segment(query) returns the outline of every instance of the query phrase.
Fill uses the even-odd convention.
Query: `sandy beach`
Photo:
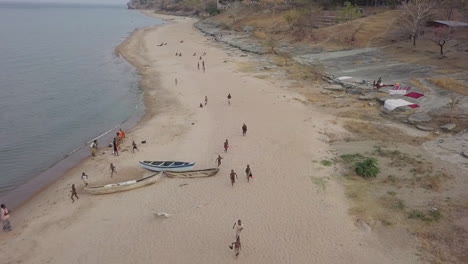
[[[145,95],[146,115],[137,127],[130,131],[118,157],[113,156],[106,142],[100,142],[101,148],[97,157],[87,159],[11,214],[12,232],[0,235],[0,263],[416,263],[414,252],[403,245],[382,243],[372,232],[362,231],[348,213],[349,206],[340,183],[333,168],[322,166],[317,162],[332,156],[324,132],[342,133],[335,117],[304,104],[301,95],[283,88],[281,83],[257,78],[238,71],[237,64],[256,59],[250,56],[240,57],[241,52],[229,51],[193,28],[194,18],[163,17],[171,20],[164,25],[135,31],[132,36],[119,46],[117,51],[139,70]],[[164,178],[157,184],[125,192],[99,196],[85,194],[80,176],[83,171],[88,175],[90,185],[124,181],[152,174],[137,165],[139,160],[176,160],[196,162],[196,169],[216,167],[215,159],[219,153],[223,158],[220,172],[214,177],[202,179],[176,179]],[[233,223],[241,218],[245,229],[241,233],[242,250],[237,260],[228,246],[235,238]],[[77,184],[79,199],[72,204],[70,197],[70,184]],[[244,173],[247,163],[252,168],[253,179],[248,183]],[[233,187],[230,182],[229,175],[232,168],[240,177]],[[117,174],[110,178],[109,166],[111,162],[117,167]],[[166,219],[153,216],[158,211],[172,215]],[[132,154],[131,141],[137,142],[140,151]],[[223,143],[228,138],[230,145],[228,152],[223,153]],[[326,179],[326,192],[315,182]],[[242,136],[242,123],[248,126],[247,136]],[[229,92],[232,96],[230,107],[226,99]],[[200,109],[206,95],[209,103]],[[203,60],[206,66],[206,72],[201,71]],[[168,45],[158,46],[162,41]],[[175,56],[179,51],[183,56]]]

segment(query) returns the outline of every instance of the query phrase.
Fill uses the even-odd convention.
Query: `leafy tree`
[[[348,0],[344,3],[344,7],[340,8],[337,13],[337,17],[340,22],[347,22],[355,19],[361,16],[359,10],[356,5],[351,4]]]

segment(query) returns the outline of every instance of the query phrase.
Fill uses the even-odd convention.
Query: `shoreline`
[[[116,58],[120,58],[133,67],[138,76],[136,80],[139,86],[143,91],[141,102],[137,102],[143,107],[142,112],[134,114],[113,127],[87,141],[84,145],[79,145],[73,150],[62,157],[45,169],[18,186],[1,197],[3,202],[2,203],[8,204],[10,208],[16,210],[45,190],[62,177],[68,174],[69,171],[78,167],[87,160],[92,158],[87,147],[95,139],[105,138],[105,142],[110,142],[113,138],[108,136],[122,127],[127,133],[132,131],[139,126],[144,124],[145,120],[149,120],[155,113],[147,109],[155,110],[151,106],[151,100],[145,96],[145,91],[150,87],[145,87],[142,80],[140,69],[144,66],[132,64],[133,62],[127,59],[122,51],[128,43],[132,37],[137,31],[151,29],[164,25],[164,24],[150,26],[142,28],[138,28],[131,32],[122,42],[115,46],[113,52]],[[97,152],[106,151],[108,148],[100,142],[101,146]],[[147,16],[153,18],[158,19],[157,17]],[[144,12],[139,12],[144,15]],[[163,19],[158,20],[165,21]]]
[[[19,259],[27,263],[33,260],[57,263],[74,260],[78,263],[98,263],[104,261],[118,263],[145,263],[157,256],[162,262],[191,263],[196,259],[203,263],[237,263],[226,246],[232,239],[232,222],[241,217],[247,227],[243,234],[243,250],[239,258],[244,258],[246,263],[284,262],[305,263],[313,259],[326,263],[373,262],[394,263],[406,258],[405,254],[394,256],[369,234],[358,232],[347,212],[349,208],[341,185],[334,180],[327,181],[327,192],[321,192],[314,184],[314,179],[326,179],[334,173],[330,168],[318,167],[310,161],[328,156],[329,148],[319,133],[333,128],[332,117],[312,111],[302,103],[300,95],[281,89],[280,85],[238,72],[238,65],[249,60],[226,55],[226,49],[217,47],[192,27],[193,19],[182,19],[186,22],[136,30],[118,48],[132,65],[139,65],[140,84],[144,91],[145,115],[139,123],[127,133],[127,141],[122,148],[121,156],[100,155],[94,159],[86,159],[17,210],[12,216],[13,232],[1,238],[1,249],[5,252],[7,261]],[[113,195],[93,196],[82,192],[83,185],[79,179],[81,171],[89,173],[91,185],[137,177],[147,171],[136,167],[136,161],[142,157],[160,158],[167,157],[176,159],[197,161],[197,167],[213,167],[217,153],[225,157],[219,176],[192,181],[164,179],[159,184]],[[208,70],[206,74],[195,70],[197,60],[190,55],[196,50],[197,54],[205,50],[208,54],[207,59]],[[255,175],[252,183],[246,183],[241,170],[246,163],[251,164]],[[78,184],[79,201],[72,204],[68,197],[70,184]],[[137,153],[131,154],[128,147],[131,141],[149,140]],[[231,168],[235,168],[240,177],[234,188],[229,185],[227,176]],[[118,173],[112,180],[108,175],[108,162],[116,163]],[[249,133],[244,139],[238,131],[243,121],[249,125]],[[232,145],[228,153],[222,153],[221,144],[227,136]],[[168,219],[155,219],[152,213],[161,211],[174,215]],[[170,42],[167,47],[146,49],[157,40]],[[211,102],[203,110],[197,106],[206,94]],[[233,93],[233,105],[227,106],[224,98],[228,92]],[[184,58],[174,58],[174,52],[184,50]],[[134,242],[139,246],[125,251]],[[74,248],[74,243],[80,243],[79,251]],[[180,80],[174,87],[174,77]],[[110,247],[98,247],[106,242]],[[191,45],[180,44],[180,39]]]

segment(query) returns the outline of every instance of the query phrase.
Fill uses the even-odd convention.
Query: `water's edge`
[[[55,163],[37,175],[1,197],[3,203],[8,204],[8,208],[16,209],[24,204],[46,189],[55,182],[66,175],[71,169],[78,167],[90,157],[89,145],[94,139],[98,139],[100,144],[99,152],[107,149],[107,142],[111,142],[117,130],[121,128],[126,131],[132,130],[149,118],[146,104],[146,94],[144,91],[137,105],[143,109],[134,114],[119,124],[95,137],[90,139],[86,144],[78,146],[72,151],[61,158]],[[121,58],[138,73],[138,77],[136,81],[140,89],[144,88],[141,84],[140,70],[123,56],[118,50],[123,44],[127,42],[133,37],[135,32],[139,30],[155,28],[165,24],[140,28],[136,28],[133,32],[129,33],[123,41],[114,47],[114,55]],[[158,19],[153,17],[153,19]]]

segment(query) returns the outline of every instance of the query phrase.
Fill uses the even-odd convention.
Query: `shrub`
[[[337,11],[337,17],[340,22],[347,22],[351,20],[353,20],[357,18],[361,15],[357,6],[355,5],[354,5],[348,1],[347,0],[344,4],[344,6]]]
[[[339,157],[346,163],[350,163],[354,162],[358,160],[362,160],[364,157],[364,156],[358,153],[354,154],[344,154]]]
[[[365,161],[355,163],[355,172],[359,175],[366,178],[376,177],[377,175],[380,171],[378,167],[377,166],[377,161],[373,158],[368,158],[364,160]]]
[[[428,222],[437,221],[441,218],[441,214],[439,210],[435,209],[434,209],[430,211],[426,214],[423,212],[418,210],[414,210],[413,208],[413,210],[409,212],[408,217],[410,219],[417,219]]]
[[[215,15],[220,13],[217,7],[217,4],[215,3],[208,3],[208,4],[205,10],[210,16]]]
[[[320,163],[324,166],[332,166],[332,162],[328,160],[322,160]]]

